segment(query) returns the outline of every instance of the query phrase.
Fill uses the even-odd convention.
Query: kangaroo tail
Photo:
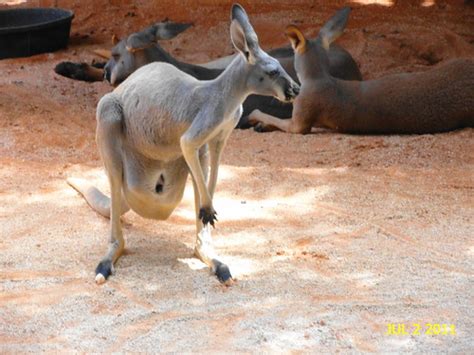
[[[109,197],[105,195],[99,190],[93,186],[87,181],[83,179],[75,178],[68,178],[67,183],[82,195],[91,208],[101,215],[107,218],[110,218],[110,209],[111,201]],[[130,209],[125,201],[122,197],[121,208],[121,216],[125,213]]]

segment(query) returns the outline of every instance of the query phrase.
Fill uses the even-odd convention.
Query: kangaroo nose
[[[110,84],[111,79],[111,75],[110,70],[107,66],[104,69],[104,77]]]
[[[295,98],[299,93],[300,89],[298,85],[294,84],[292,85],[290,85],[285,92],[286,99],[289,101]]]
[[[294,85],[293,88],[292,88],[295,95],[296,96],[298,95],[300,91],[300,87],[296,85]]]

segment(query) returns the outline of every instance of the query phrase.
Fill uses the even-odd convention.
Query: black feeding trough
[[[68,42],[71,23],[74,16],[73,11],[55,8],[26,8],[22,9],[14,9],[0,10],[0,59],[18,57],[23,57],[46,52],[51,52],[66,47]]]

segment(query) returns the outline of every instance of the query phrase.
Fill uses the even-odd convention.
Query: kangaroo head
[[[298,27],[293,25],[288,26],[285,33],[289,40],[293,48],[295,55],[294,65],[300,82],[306,78],[318,78],[329,74],[329,60],[328,53],[330,46],[343,32],[346,26],[351,9],[346,7],[337,12],[331,19],[329,19],[321,29],[316,39],[312,40],[306,38]]]
[[[247,86],[252,93],[269,96],[273,96],[282,101],[291,101],[295,98],[299,91],[299,87],[286,72],[277,60],[270,56],[260,48],[257,35],[249,21],[248,17],[244,9],[239,4],[233,4],[231,12],[231,24],[230,29],[231,39],[234,46],[243,57],[248,65],[249,71],[247,79]]]
[[[191,26],[191,24],[177,23],[168,21],[157,23],[139,32],[133,33],[125,39],[118,41],[114,35],[113,42],[114,46],[111,52],[111,57],[104,68],[105,72],[105,77],[112,85],[116,86],[123,81],[138,68],[153,61],[164,61],[169,62],[169,55],[157,42],[158,40],[175,38],[174,37]]]

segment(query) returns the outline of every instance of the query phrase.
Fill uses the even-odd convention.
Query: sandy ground
[[[220,219],[214,232],[216,248],[238,280],[232,288],[223,287],[193,255],[194,231],[192,192],[190,181],[182,203],[167,222],[146,220],[129,211],[122,220],[128,249],[116,266],[116,275],[101,287],[94,284],[94,269],[106,249],[109,222],[92,211],[64,179],[69,176],[88,178],[106,191],[107,187],[94,139],[94,112],[98,99],[111,88],[105,83],[86,84],[57,76],[52,69],[61,60],[93,60],[92,48],[107,47],[111,33],[122,35],[166,17],[179,21],[192,21],[196,25],[172,41],[163,43],[175,56],[193,62],[203,62],[231,52],[228,29],[229,2],[207,1],[196,2],[108,1],[33,1],[33,5],[55,4],[75,10],[70,48],[52,54],[0,61],[0,352],[60,351],[109,352],[115,351],[212,352],[439,352],[468,353],[473,351],[474,249],[474,128],[444,134],[415,136],[351,136],[322,131],[302,137],[280,133],[259,134],[252,131],[234,131],[224,154],[215,202]],[[422,7],[421,2],[399,1],[395,7],[351,4],[354,8],[348,30],[340,42],[354,54],[365,77],[376,77],[388,72],[424,70],[440,61],[461,56],[474,56],[474,10],[457,1],[436,1],[432,7]],[[288,22],[294,22],[313,33],[344,1],[316,2],[309,7],[301,1],[265,3],[245,3],[265,49],[286,43],[281,31]],[[427,323],[455,325],[456,335],[427,335]],[[405,324],[408,336],[385,335],[388,323]],[[413,333],[415,322],[422,326],[419,336]]]

